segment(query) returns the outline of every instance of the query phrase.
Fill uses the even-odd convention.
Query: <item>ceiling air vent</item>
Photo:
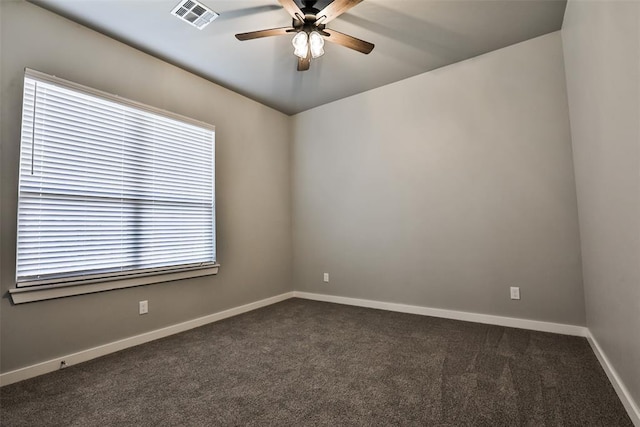
[[[208,8],[202,4],[194,0],[183,0],[173,9],[171,13],[180,19],[199,29],[203,29],[207,25],[218,17],[218,13]]]

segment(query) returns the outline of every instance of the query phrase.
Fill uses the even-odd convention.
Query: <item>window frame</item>
[[[9,290],[10,295],[14,304],[88,293],[124,288],[217,274],[219,266],[217,260],[215,185],[215,138],[212,151],[213,155],[212,162],[213,216],[213,250],[215,255],[214,262],[185,264],[177,266],[158,267],[109,273],[80,275],[31,281],[25,280],[18,282],[17,273],[18,252],[17,251],[18,239],[16,233],[16,287]],[[139,110],[175,120],[212,131],[215,136],[215,126],[187,117],[141,103],[40,72],[27,68],[24,74],[23,85],[27,77],[38,81],[52,84]],[[22,135],[19,146],[22,154]],[[20,107],[24,108],[24,98]],[[18,188],[18,199],[21,194]]]

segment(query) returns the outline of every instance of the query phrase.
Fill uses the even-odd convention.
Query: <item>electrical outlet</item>
[[[329,273],[324,273],[323,277],[323,281],[326,283],[330,282],[329,281]]]
[[[149,313],[148,312],[148,301],[146,300],[142,301],[139,301],[139,313],[140,315]]]
[[[520,288],[518,287],[511,287],[510,290],[510,296],[512,300],[520,300]]]

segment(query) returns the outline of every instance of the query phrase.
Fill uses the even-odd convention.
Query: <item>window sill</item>
[[[115,280],[106,282],[86,284],[62,285],[47,285],[24,288],[18,288],[10,289],[9,291],[13,304],[19,304],[65,297],[100,292],[165,282],[218,274],[219,265],[215,265],[204,269],[167,273],[159,275],[138,277]]]

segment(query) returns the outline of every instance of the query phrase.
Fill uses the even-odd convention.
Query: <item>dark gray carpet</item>
[[[551,426],[633,426],[585,338],[566,336],[295,299],[104,357],[0,389],[1,426],[115,426],[314,425]]]

